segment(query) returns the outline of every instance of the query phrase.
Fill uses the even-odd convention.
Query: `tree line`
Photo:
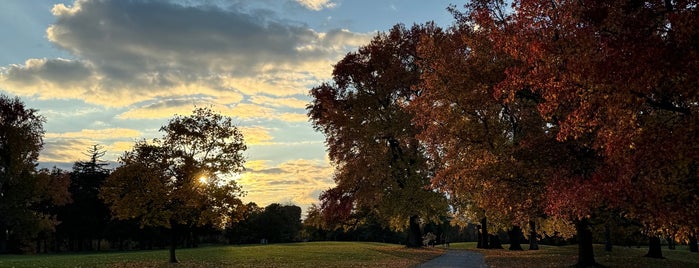
[[[244,160],[242,153],[246,148],[242,135],[231,119],[206,108],[196,108],[190,116],[175,115],[160,131],[165,134],[162,138],[136,141],[132,149],[123,153],[119,159],[120,165],[114,169],[107,168],[108,164],[102,158],[106,152],[102,146],[94,145],[85,154],[89,160],[75,162],[71,171],[37,168],[39,154],[43,147],[44,119],[35,109],[26,107],[20,99],[0,95],[0,253],[42,253],[68,251],[79,252],[109,249],[125,250],[170,247],[170,262],[178,262],[174,250],[179,246],[195,247],[201,241],[211,243],[225,243],[228,237],[230,243],[253,242],[263,239],[272,242],[285,242],[298,241],[301,228],[301,210],[298,206],[274,204],[261,208],[254,204],[243,204],[240,199],[245,193],[228,174],[242,172]]]
[[[698,172],[699,154],[699,76],[699,30],[694,26],[699,19],[696,1],[499,1],[475,0],[461,8],[449,7],[456,20],[446,29],[429,23],[407,27],[399,24],[343,58],[334,66],[332,79],[311,89],[312,102],[306,109],[315,129],[325,134],[330,159],[336,167],[334,178],[338,185],[322,193],[319,211],[327,224],[346,224],[359,216],[376,218],[386,227],[409,230],[408,246],[419,246],[420,224],[436,221],[441,215],[450,215],[455,223],[475,223],[481,225],[479,247],[489,247],[488,230],[508,230],[514,239],[526,233],[534,250],[540,232],[556,233],[562,237],[576,237],[579,245],[578,266],[596,265],[592,248],[593,229],[603,226],[610,234],[615,222],[634,227],[649,238],[649,257],[661,257],[660,238],[689,243],[692,251],[697,251],[699,188]]]
[[[591,244],[601,229],[605,240],[627,228],[646,236],[650,247],[647,257],[661,257],[660,238],[689,243],[691,251],[697,251],[699,188],[699,142],[699,37],[697,1],[523,1],[473,0],[461,8],[449,7],[455,19],[451,27],[441,28],[429,23],[408,27],[397,25],[387,32],[378,33],[371,42],[346,55],[334,67],[331,80],[311,88],[308,115],[315,129],[325,134],[336,186],[321,193],[319,206],[310,208],[304,235],[329,238],[349,235],[358,228],[376,228],[373,238],[394,239],[392,231],[409,246],[422,246],[429,224],[440,225],[447,217],[453,225],[479,225],[479,247],[492,247],[500,241],[489,232],[509,231],[511,242],[527,235],[532,250],[542,237],[575,237],[579,245],[578,266],[596,265]],[[58,170],[36,169],[43,133],[43,118],[21,104],[20,100],[0,97],[2,116],[0,136],[0,251],[36,245],[31,242],[60,231],[59,211],[81,198],[101,200],[112,218],[143,228],[155,228],[174,245],[198,227],[219,228],[266,217],[253,205],[240,202],[241,188],[225,176],[242,170],[244,145],[240,132],[225,118],[206,109],[198,109],[190,116],[177,116],[161,129],[163,138],[138,142],[120,158],[121,166],[105,175],[99,190],[85,186],[84,198],[71,192],[80,178]],[[240,234],[263,226],[241,224],[227,239],[241,242],[257,240]],[[92,159],[73,169],[102,172],[98,162]],[[289,239],[294,232],[292,227],[266,239]],[[295,209],[269,208],[281,215],[296,215]],[[170,260],[176,262],[173,245]]]

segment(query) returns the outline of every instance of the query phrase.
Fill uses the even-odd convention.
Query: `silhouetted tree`
[[[79,251],[88,250],[94,250],[92,241],[97,240],[97,250],[101,250],[101,241],[105,234],[105,228],[111,223],[109,211],[105,204],[99,197],[99,190],[103,182],[109,176],[110,171],[105,168],[108,164],[101,160],[105,153],[103,147],[99,145],[94,145],[84,154],[89,157],[89,161],[79,161],[74,163],[73,170],[70,175],[71,179],[70,191],[73,198],[73,203],[64,207],[59,218],[61,222],[57,228],[60,235],[66,236],[68,240],[69,250]]]
[[[223,176],[239,172],[243,169],[244,160],[242,153],[246,148],[242,135],[230,117],[225,117],[206,108],[196,108],[191,116],[176,116],[160,129],[166,134],[162,139],[156,139],[149,143],[145,141],[137,142],[132,151],[127,152],[119,159],[122,164],[107,179],[101,188],[100,196],[107,204],[116,219],[137,219],[141,226],[165,227],[171,231],[170,251],[170,263],[177,262],[175,251],[182,232],[196,226],[212,225],[222,228],[231,221],[236,220],[235,214],[244,206],[239,198],[243,193],[234,180],[227,179]]]
[[[56,223],[55,217],[42,212],[42,208],[47,204],[61,205],[71,201],[67,189],[67,181],[61,176],[52,176],[50,171],[46,170],[37,173],[36,169],[39,153],[43,147],[43,130],[44,117],[38,115],[37,110],[25,107],[24,103],[18,98],[10,98],[4,95],[0,95],[0,253],[11,251],[14,252],[31,251],[31,243],[40,231],[54,228]]]
[[[266,239],[270,242],[291,242],[296,240],[301,229],[301,208],[294,205],[282,205],[274,203],[267,206],[261,214],[254,219],[255,226],[257,226],[257,237]]]

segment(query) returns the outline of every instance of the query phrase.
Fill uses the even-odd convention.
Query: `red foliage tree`
[[[557,154],[548,143],[556,143],[545,121],[535,108],[541,97],[523,89],[511,101],[493,95],[496,86],[506,78],[505,69],[517,65],[517,61],[494,48],[494,43],[487,28],[476,27],[472,17],[457,12],[458,23],[446,31],[423,37],[419,50],[422,82],[420,96],[409,105],[416,115],[414,122],[424,128],[419,137],[425,143],[437,171],[432,181],[434,187],[447,193],[458,213],[472,218],[491,217],[490,222],[500,226],[513,224],[513,236],[519,236],[519,227],[531,223],[531,230],[535,229],[533,220],[543,215],[543,198],[546,173],[553,168],[544,166]],[[536,235],[531,235],[533,243]],[[535,242],[530,248],[536,248]],[[481,246],[488,247],[487,242]],[[487,230],[483,223],[483,231]]]
[[[679,237],[695,233],[698,215],[695,209],[699,198],[699,190],[697,186],[699,97],[699,80],[696,72],[699,68],[699,13],[697,1],[559,1],[521,0],[512,2],[512,13],[502,15],[496,7],[499,1],[476,1],[468,6],[480,27],[489,28],[497,47],[523,64],[507,68],[507,77],[497,88],[500,95],[512,100],[525,87],[544,99],[538,106],[540,113],[556,126],[558,140],[574,143],[575,150],[588,155],[582,163],[585,170],[565,169],[552,179],[548,187],[548,212],[554,215],[575,218],[583,224],[599,205],[605,204],[628,212],[627,216],[635,218],[644,224],[652,236],[661,230],[676,229]],[[594,261],[591,252],[580,255],[579,265],[592,265]],[[579,165],[572,161],[568,167]]]

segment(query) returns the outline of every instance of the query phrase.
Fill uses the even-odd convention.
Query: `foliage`
[[[229,222],[237,220],[237,212],[242,206],[239,196],[243,194],[236,182],[225,176],[242,170],[244,161],[241,152],[246,149],[242,135],[229,118],[213,112],[207,108],[196,108],[191,116],[177,116],[160,130],[166,133],[163,139],[156,139],[149,143],[145,141],[137,142],[132,151],[125,152],[120,160],[122,164],[107,179],[101,189],[100,196],[110,208],[114,217],[120,219],[137,219],[141,226],[161,226],[171,229],[210,225],[222,227]]]
[[[71,201],[70,196],[67,190],[68,184],[67,177],[59,172],[53,172],[46,170],[36,170],[39,153],[43,146],[43,129],[44,117],[40,116],[35,109],[27,108],[18,97],[13,99],[0,94],[0,253],[10,250],[16,252],[31,250],[28,243],[41,231],[52,230],[56,223],[54,210],[49,207],[62,205]]]
[[[696,232],[699,189],[697,179],[697,123],[699,108],[698,80],[696,74],[699,52],[696,40],[699,32],[695,26],[699,19],[696,1],[513,1],[510,8],[504,8],[505,2],[482,0],[466,4],[467,12],[457,14],[460,20],[470,21],[493,40],[495,48],[518,62],[505,69],[506,76],[495,88],[495,96],[513,103],[522,92],[530,92],[539,98],[537,109],[557,139],[562,162],[548,177],[545,196],[547,214],[581,223],[595,216],[599,208],[608,207],[621,211],[624,216],[641,222],[649,234],[672,233],[680,237],[694,236]],[[595,262],[591,259],[580,264]]]
[[[410,103],[409,107],[415,114],[414,122],[423,128],[418,138],[425,144],[436,173],[432,181],[432,186],[446,193],[454,210],[452,223],[463,226],[488,217],[488,228],[495,231],[509,229],[513,224],[528,231],[530,222],[538,223],[547,220],[544,213],[547,181],[552,174],[564,166],[557,165],[566,148],[557,142],[553,126],[537,111],[537,105],[542,101],[537,94],[523,87],[511,100],[495,95],[498,86],[506,77],[506,70],[522,63],[498,49],[489,29],[477,26],[471,14],[454,11],[458,20],[452,27],[423,37],[418,47],[418,64],[423,71],[421,75],[420,96]]]
[[[574,1],[557,3],[549,1],[516,1],[514,7],[517,11],[508,17],[508,24],[496,33],[495,37],[507,53],[525,64],[508,69],[508,78],[499,87],[501,94],[511,97],[520,88],[530,88],[545,100],[538,106],[542,115],[552,118],[559,126],[558,140],[574,140],[604,160],[583,178],[563,175],[556,190],[572,200],[579,200],[585,196],[595,195],[612,205],[630,211],[630,216],[638,219],[651,230],[667,228],[686,229],[679,232],[684,235],[697,226],[695,209],[686,209],[697,205],[699,193],[697,186],[697,123],[699,108],[696,72],[699,60],[696,40],[699,32],[695,26],[699,18],[696,1],[656,1],[640,2],[618,1]],[[595,207],[587,206],[587,210],[578,211],[576,217],[585,216]],[[551,210],[556,211],[567,204],[551,203]],[[589,193],[576,196],[571,193]]]
[[[301,208],[294,205],[282,205],[274,203],[269,205],[263,209],[258,207],[255,203],[248,203],[246,207],[243,217],[239,222],[232,224],[227,228],[227,234],[230,243],[234,243],[238,244],[243,243],[255,244],[264,239],[269,243],[283,243],[299,241],[301,228]]]
[[[115,224],[110,219],[109,211],[105,204],[99,198],[99,190],[103,182],[109,176],[110,171],[104,167],[108,164],[101,160],[105,153],[103,147],[99,145],[94,145],[84,154],[89,157],[89,161],[78,161],[74,163],[72,172],[70,174],[70,185],[69,189],[73,199],[72,203],[60,209],[58,217],[61,223],[57,226],[57,233],[58,239],[67,239],[68,250],[76,251],[93,250],[92,245],[94,239],[100,240],[106,236],[106,230],[109,224]]]
[[[312,104],[308,106],[308,113],[316,130],[325,133],[330,159],[337,169],[334,176],[337,186],[321,194],[323,214],[328,216],[328,221],[343,221],[348,219],[354,209],[366,208],[383,220],[385,225],[398,229],[406,228],[418,218],[425,220],[435,220],[445,212],[446,206],[443,195],[427,189],[431,172],[428,167],[423,148],[416,138],[419,129],[411,123],[412,114],[404,107],[418,95],[413,87],[418,85],[420,71],[415,62],[417,43],[422,34],[429,32],[434,26],[415,26],[409,29],[398,24],[387,33],[379,33],[371,43],[347,55],[334,66],[333,83],[326,83],[311,89]],[[412,240],[415,246],[419,246],[419,230]]]

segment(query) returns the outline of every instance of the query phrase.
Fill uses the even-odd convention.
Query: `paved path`
[[[463,250],[449,250],[441,256],[424,263],[417,267],[424,268],[453,268],[457,267],[480,268],[487,268],[483,255],[479,253],[471,251]]]

